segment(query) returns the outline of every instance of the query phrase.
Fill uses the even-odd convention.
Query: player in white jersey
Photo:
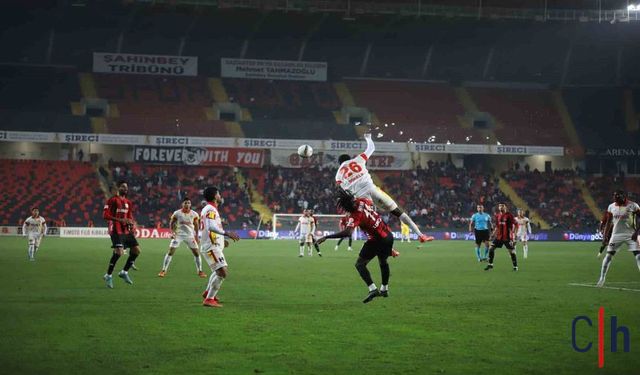
[[[45,236],[47,229],[46,221],[43,217],[39,216],[39,209],[35,207],[31,210],[32,215],[25,220],[22,227],[22,233],[28,240],[28,259],[31,261],[35,261],[35,256],[39,248],[43,236]]]
[[[194,258],[197,273],[199,277],[204,278],[208,276],[202,270],[201,256],[199,250],[199,242],[197,230],[199,227],[199,214],[191,209],[192,203],[189,198],[184,198],[181,209],[177,210],[172,214],[169,225],[172,231],[172,238],[170,243],[168,252],[164,258],[162,268],[158,275],[160,278],[165,276],[176,250],[183,241],[190,248]]]
[[[523,249],[524,259],[526,259],[528,255],[528,242],[529,236],[532,232],[530,223],[530,219],[524,216],[524,211],[518,208],[517,213],[515,220],[517,224],[516,241],[523,243]],[[516,245],[516,251],[517,249],[517,243]]]
[[[234,241],[238,241],[239,237],[235,232],[229,231],[225,231],[222,226],[222,221],[218,209],[219,204],[223,201],[219,191],[216,187],[208,187],[204,189],[203,195],[208,204],[202,209],[200,217],[200,251],[204,256],[212,272],[208,282],[207,287],[203,294],[204,299],[203,305],[209,307],[222,307],[217,298],[217,294],[220,289],[223,282],[228,274],[228,265],[223,253],[223,249],[229,244],[223,237],[228,237]]]
[[[367,147],[364,152],[354,158],[346,154],[340,155],[338,160],[340,165],[336,174],[335,179],[338,186],[354,195],[355,198],[367,198],[399,218],[401,222],[407,224],[418,236],[420,242],[432,241],[434,237],[424,235],[412,219],[398,207],[397,203],[387,194],[381,189],[375,185],[366,167],[366,163],[373,153],[375,149],[374,141],[372,141],[371,134],[367,133],[364,137],[367,143]]]
[[[596,286],[601,287],[604,285],[607,272],[613,257],[622,244],[626,244],[628,248],[633,254],[640,271],[640,248],[637,241],[636,220],[637,216],[640,215],[640,206],[636,203],[628,200],[624,191],[619,191],[614,192],[614,203],[610,204],[607,210],[609,218],[613,226],[611,237],[607,247],[607,254],[603,260],[600,277]]]
[[[302,216],[299,217],[297,225],[293,232],[296,233],[299,240],[299,257],[304,257],[304,248],[307,247],[309,256],[313,256],[312,246],[313,242],[313,234],[315,231],[315,222],[314,218],[310,215],[309,210],[305,209]]]

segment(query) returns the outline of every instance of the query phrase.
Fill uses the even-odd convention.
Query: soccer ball
[[[311,146],[307,145],[301,145],[298,149],[298,151],[297,151],[300,157],[307,158],[313,155],[313,150]]]

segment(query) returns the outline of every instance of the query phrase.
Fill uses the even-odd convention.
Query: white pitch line
[[[640,292],[640,289],[635,289],[620,287],[607,287],[609,286],[598,287],[595,285],[590,284],[574,283],[570,283],[567,285],[574,286],[579,286],[592,288],[605,289],[619,290],[626,291]]]

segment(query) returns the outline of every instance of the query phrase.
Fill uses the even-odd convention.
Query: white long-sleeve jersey
[[[221,218],[216,206],[209,202],[201,211],[200,220],[200,243],[203,250],[213,247],[224,248],[224,236],[225,232],[222,226]]]
[[[363,197],[369,197],[369,193],[374,186],[375,186],[366,166],[366,163],[375,150],[375,146],[370,134],[365,134],[365,139],[367,142],[367,147],[364,152],[352,159],[345,161],[340,165],[335,177],[336,183],[337,184],[344,189],[352,193],[356,198]]]
[[[33,216],[29,216],[24,222],[22,227],[23,235],[27,235],[32,236],[36,235],[40,236],[46,234],[47,228],[45,219],[41,216],[34,218]]]

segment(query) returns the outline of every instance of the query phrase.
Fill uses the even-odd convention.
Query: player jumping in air
[[[517,257],[515,252],[514,243],[514,231],[516,223],[514,217],[507,209],[507,205],[501,202],[498,206],[498,211],[495,217],[496,226],[493,232],[494,239],[489,250],[489,263],[485,268],[485,270],[490,270],[494,268],[493,262],[495,254],[495,248],[501,248],[504,244],[510,255],[513,266],[513,271],[518,271]]]
[[[356,233],[354,229],[353,234],[347,237],[343,237],[339,239],[334,249],[336,252],[339,248],[339,246],[345,238],[348,238],[348,251],[352,251],[352,244],[353,238]],[[339,230],[342,231],[346,229],[348,221],[349,221],[349,214],[345,214],[344,216],[340,218],[339,225]]]
[[[338,205],[350,214],[346,227],[343,231],[319,238],[316,243],[320,244],[329,238],[339,238],[350,236],[355,228],[359,227],[368,234],[368,238],[361,250],[355,267],[370,291],[362,303],[367,303],[379,296],[388,297],[388,293],[390,274],[390,268],[386,258],[393,255],[393,235],[388,226],[374,209],[372,201],[365,198],[355,198],[351,193],[339,187],[338,196]],[[367,264],[377,255],[382,279],[380,291],[372,279]]]
[[[106,283],[108,288],[113,288],[112,273],[119,258],[123,255],[124,249],[129,248],[130,253],[124,267],[118,275],[121,278],[128,284],[133,284],[128,272],[131,267],[140,253],[140,248],[134,233],[135,222],[132,213],[132,203],[126,198],[128,191],[128,184],[124,181],[119,181],[117,185],[119,192],[109,199],[104,207],[103,218],[108,221],[109,232],[111,237],[113,252],[107,271],[103,278]]]
[[[373,153],[375,149],[375,145],[371,138],[371,134],[365,134],[364,137],[367,143],[367,147],[364,152],[354,158],[346,154],[340,155],[338,160],[340,164],[339,168],[335,177],[336,183],[339,187],[349,192],[357,198],[366,198],[378,204],[400,219],[400,221],[410,226],[413,231],[417,234],[420,242],[432,241],[433,237],[423,234],[418,227],[410,217],[398,207],[397,203],[387,194],[381,189],[375,185],[366,167],[366,163]]]
[[[309,248],[308,249],[308,257],[313,255],[312,245],[313,241],[313,233],[315,230],[315,220],[309,214],[309,212],[306,208],[303,212],[303,215],[299,217],[297,226],[294,230],[294,233],[298,234],[299,244],[299,257],[303,257],[305,247]]]
[[[517,225],[516,240],[523,243],[523,258],[527,260],[528,252],[528,240],[529,236],[532,232],[529,218],[524,216],[524,211],[520,209],[517,210],[517,215],[515,219]]]
[[[206,260],[212,272],[208,282],[206,290],[203,293],[203,305],[207,307],[222,307],[217,297],[219,291],[223,282],[228,275],[228,265],[223,253],[224,248],[229,244],[223,237],[231,238],[234,242],[239,240],[239,236],[235,232],[229,231],[225,231],[222,226],[222,221],[218,210],[218,206],[222,201],[219,191],[216,187],[208,187],[204,189],[203,195],[208,204],[202,209],[200,217],[200,238],[201,252]]]
[[[164,258],[162,269],[158,275],[160,277],[165,277],[174,254],[179,245],[184,241],[190,249],[193,255],[198,276],[205,279],[207,276],[202,270],[201,256],[199,250],[197,228],[199,228],[199,214],[191,209],[192,204],[190,198],[184,198],[181,209],[175,211],[172,215],[170,221],[170,226],[172,234],[168,252]]]
[[[635,221],[640,212],[640,206],[636,203],[628,200],[625,192],[618,190],[613,195],[614,202],[610,204],[607,210],[613,227],[611,237],[607,247],[607,253],[603,260],[600,277],[596,285],[598,287],[604,286],[607,272],[613,257],[622,244],[626,244],[629,251],[633,253],[640,270],[640,248],[638,242],[638,232],[635,227]]]
[[[491,230],[491,219],[490,215],[484,212],[484,206],[481,204],[477,204],[477,212],[472,215],[469,224],[469,231],[474,231],[475,240],[476,246],[475,250],[478,262],[487,260],[489,249],[489,242]],[[484,242],[485,245],[484,256],[481,256],[480,249],[480,245]]]
[[[42,238],[46,235],[47,227],[45,219],[39,215],[39,209],[35,206],[31,211],[31,215],[24,222],[22,228],[23,236],[27,237],[28,241],[28,259],[31,261],[35,261],[35,257],[40,245]]]

